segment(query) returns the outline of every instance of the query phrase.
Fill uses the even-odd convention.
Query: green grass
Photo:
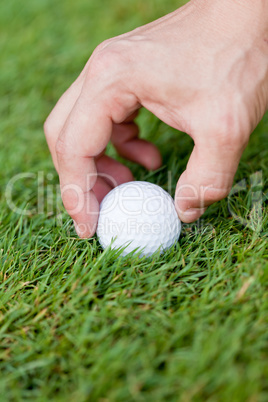
[[[109,401],[268,401],[268,268],[267,235],[268,231],[267,196],[268,153],[267,148],[268,116],[264,118],[253,135],[241,162],[235,182],[246,179],[247,187],[233,196],[230,203],[232,210],[249,223],[246,227],[230,215],[227,199],[212,206],[199,224],[184,226],[179,245],[164,255],[149,259],[138,259],[133,255],[122,259],[109,249],[103,253],[96,239],[87,241],[78,239],[59,200],[58,183],[42,131],[42,124],[57,99],[76,77],[95,46],[103,40],[148,22],[176,8],[182,2],[157,0],[102,1],[82,0],[59,2],[41,0],[22,2],[10,0],[1,7],[0,22],[1,63],[0,84],[0,184],[1,188],[0,239],[0,400]],[[129,162],[137,179],[151,181],[174,191],[177,179],[184,168],[192,148],[190,138],[166,126],[144,110],[139,119],[143,136],[153,140],[163,150],[164,168],[152,174]],[[22,172],[30,172],[32,176],[17,181],[12,192],[14,204],[23,210],[32,211],[27,216],[16,213],[8,207],[5,190],[11,178]],[[263,192],[262,218],[253,214],[251,205],[258,191]],[[257,171],[262,172],[262,185],[250,186],[250,180]],[[42,182],[44,186],[44,207],[37,211],[38,196],[42,197]]]

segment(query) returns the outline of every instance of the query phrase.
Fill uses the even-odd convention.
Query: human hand
[[[140,107],[145,107],[167,124],[190,135],[195,144],[186,169],[178,181],[175,197],[175,204],[180,218],[185,222],[192,222],[200,217],[209,204],[228,196],[241,155],[248,142],[251,133],[263,116],[268,107],[268,1],[236,0],[193,0],[185,6],[159,20],[128,33],[104,42],[94,52],[78,78],[60,99],[46,121],[44,129],[54,163],[59,175],[64,206],[75,222],[77,233],[82,237],[88,237],[94,234],[98,218],[98,203],[114,184],[106,177],[111,176],[116,184],[132,180],[132,173],[125,167],[104,154],[106,145],[111,139],[119,154],[150,169],[158,168],[162,161],[157,149],[151,144],[138,138],[138,129],[134,119]]]

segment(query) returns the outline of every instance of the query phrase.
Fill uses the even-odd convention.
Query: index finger
[[[112,119],[108,116],[103,103],[95,101],[91,99],[86,99],[80,96],[77,100],[65,124],[57,142],[56,148],[62,200],[67,212],[73,218],[76,230],[79,236],[85,238],[91,237],[95,232],[98,218],[99,206],[96,198],[92,190],[97,178],[97,173],[94,158],[96,156],[104,150],[110,138],[112,130]]]

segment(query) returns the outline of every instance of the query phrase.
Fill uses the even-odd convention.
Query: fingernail
[[[195,221],[197,220],[203,215],[207,208],[190,208],[184,211],[180,211],[180,213],[179,215],[181,220],[186,223],[190,223]]]

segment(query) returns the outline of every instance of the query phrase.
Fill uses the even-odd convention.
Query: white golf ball
[[[121,254],[124,256],[135,250],[140,254],[144,256],[149,256],[158,250],[161,252],[169,248],[177,242],[179,238],[181,230],[181,223],[176,212],[173,199],[167,192],[157,185],[141,181],[133,181],[118,186],[108,193],[101,203],[97,232],[100,244],[105,250],[109,245],[113,249],[124,248]]]

